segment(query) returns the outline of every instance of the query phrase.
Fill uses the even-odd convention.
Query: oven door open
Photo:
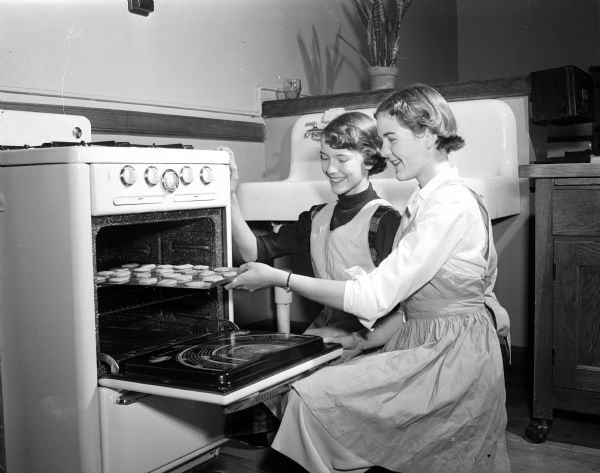
[[[120,361],[117,368],[113,366],[111,373],[100,377],[98,382],[100,386],[120,390],[196,401],[225,406],[252,398],[260,402],[262,393],[283,391],[282,385],[339,357],[343,351],[341,345],[324,343],[320,337],[305,335],[236,330],[229,333],[213,334],[195,338]]]
[[[342,352],[341,345],[325,344],[320,337],[305,335],[239,330],[231,321],[232,302],[229,292],[223,288],[229,277],[235,277],[235,268],[229,267],[226,208],[217,207],[190,210],[130,215],[93,217],[93,239],[95,258],[95,296],[97,331],[98,385],[113,389],[227,406],[256,395],[338,358]]]

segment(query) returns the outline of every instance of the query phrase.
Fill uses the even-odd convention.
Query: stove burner
[[[106,141],[92,142],[91,141],[90,145],[95,146],[118,147],[129,147],[132,145],[128,142],[123,142],[111,140]]]
[[[180,143],[166,144],[158,145],[154,143],[151,145],[135,144],[131,144],[128,142],[122,142],[109,140],[105,141],[94,142],[90,143],[90,146],[95,146],[118,147],[128,147],[151,148],[157,148],[180,149],[194,149],[192,145],[185,145]]]
[[[160,148],[179,149],[194,149],[192,145],[186,145],[178,143],[174,143],[176,144],[171,144],[157,145],[153,144],[152,147]]]
[[[32,148],[30,146],[26,145],[21,146],[7,145],[0,145],[0,151],[7,151],[16,150]]]
[[[81,146],[85,146],[89,145],[84,141],[78,142],[67,142],[57,141],[54,141],[50,142],[44,143],[40,146],[33,147],[36,148],[55,148],[62,147]]]

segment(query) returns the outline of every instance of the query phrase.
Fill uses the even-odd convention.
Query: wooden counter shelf
[[[354,109],[375,107],[395,89],[388,89],[315,96],[306,96],[294,99],[275,100],[262,102],[262,117],[267,118],[272,117],[309,114],[339,107],[350,109]],[[487,99],[522,96],[530,96],[530,83],[529,76],[516,76],[504,78],[484,80],[478,80],[463,82],[453,82],[434,84],[429,84],[440,92],[447,101]]]
[[[551,429],[555,409],[599,415],[600,411],[600,164],[580,163],[570,164],[534,164],[520,167],[519,176],[533,180],[531,188],[535,195],[535,287],[533,395],[533,418],[525,433],[530,440],[540,443],[545,441]]]

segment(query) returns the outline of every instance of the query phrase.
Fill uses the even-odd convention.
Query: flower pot
[[[370,89],[374,90],[381,89],[392,89],[396,87],[397,83],[396,83],[399,76],[399,68],[394,66],[374,66],[367,69]]]

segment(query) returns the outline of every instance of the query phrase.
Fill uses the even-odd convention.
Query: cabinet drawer
[[[557,235],[580,236],[600,236],[600,189],[589,189],[559,188],[555,187],[552,193],[552,234]]]

